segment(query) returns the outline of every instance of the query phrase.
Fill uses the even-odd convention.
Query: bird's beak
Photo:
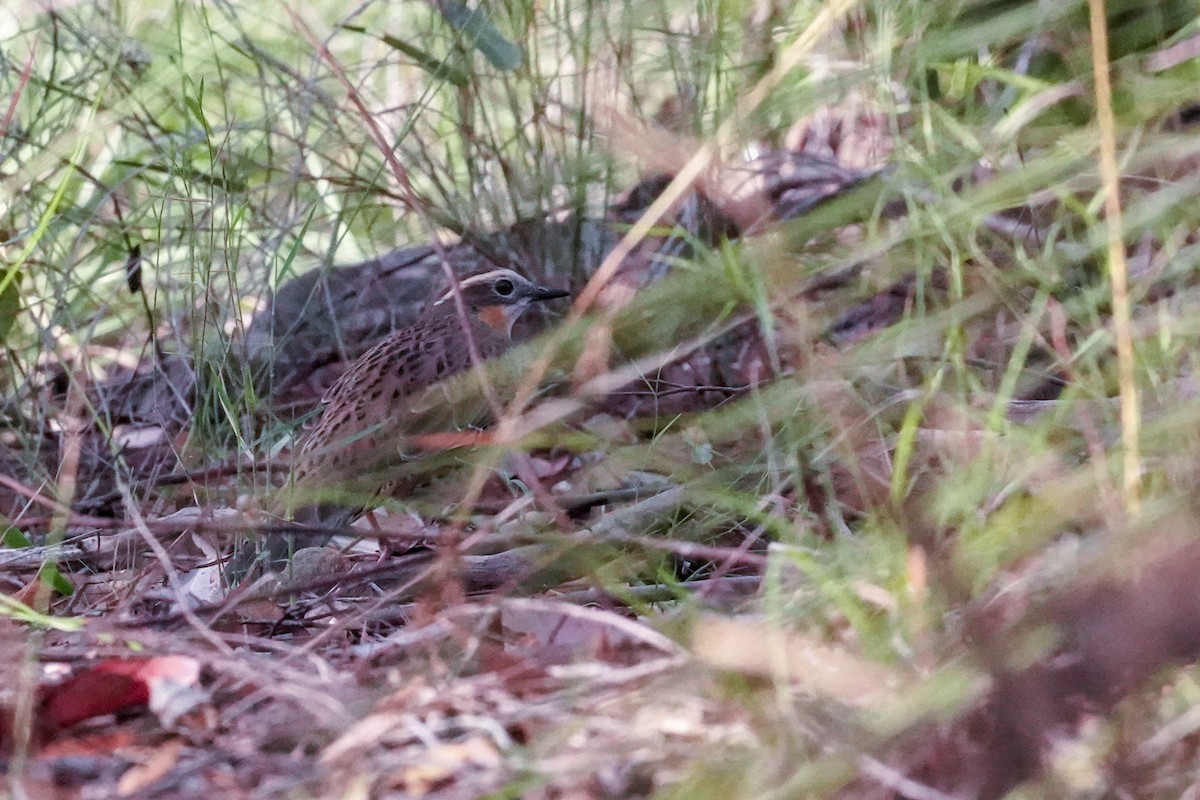
[[[540,286],[536,286],[532,292],[531,299],[538,302],[561,298],[571,295],[569,291]]]

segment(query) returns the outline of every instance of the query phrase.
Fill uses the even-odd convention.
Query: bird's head
[[[459,282],[459,288],[465,307],[496,332],[506,336],[511,335],[513,325],[531,304],[567,296],[569,292],[551,288],[537,284],[509,269],[497,269],[461,278]],[[449,289],[435,302],[435,306],[454,308],[454,289]]]

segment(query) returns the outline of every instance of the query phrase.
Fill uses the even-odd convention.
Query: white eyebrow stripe
[[[498,269],[473,275],[459,279],[458,283],[460,291],[479,284],[500,278],[500,277],[513,278],[516,274],[510,270],[506,269]],[[435,305],[445,302],[453,297],[453,288],[451,287],[435,301]]]

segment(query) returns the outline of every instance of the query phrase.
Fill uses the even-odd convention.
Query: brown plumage
[[[468,329],[450,290],[427,308],[417,322],[386,337],[352,363],[322,399],[323,412],[302,431],[290,486],[286,488],[277,513],[300,524],[327,528],[344,526],[360,514],[364,506],[387,485],[386,468],[401,459],[405,433],[412,433],[406,401],[433,385],[470,368],[473,363],[468,333],[481,361],[500,356],[511,344],[511,327],[531,304],[565,296],[569,293],[538,285],[508,269],[499,269],[463,278],[459,285]],[[311,533],[296,544],[314,544],[325,537]],[[273,544],[268,549],[273,560],[287,553]]]

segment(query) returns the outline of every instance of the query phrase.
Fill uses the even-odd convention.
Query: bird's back
[[[407,400],[428,387],[467,369],[473,364],[469,345],[453,303],[433,307],[418,323],[389,335],[356,361],[328,391],[322,401],[323,411],[302,433],[295,473],[296,482],[318,479],[321,483],[334,483],[379,461],[380,450],[395,450],[398,436],[406,432]],[[499,354],[509,345],[509,338],[472,319],[471,334],[481,359],[486,360]]]

